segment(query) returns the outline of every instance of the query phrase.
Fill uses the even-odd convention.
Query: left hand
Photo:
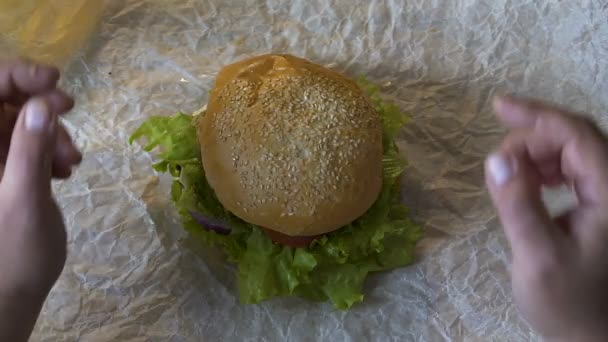
[[[8,155],[11,135],[20,109],[29,98],[37,96],[45,100],[53,114],[59,115],[67,112],[72,109],[74,102],[72,98],[56,86],[60,75],[58,70],[54,67],[37,65],[23,60],[17,60],[3,63],[0,60],[0,164],[4,164]],[[57,133],[57,142],[52,165],[53,177],[62,179],[70,176],[72,167],[80,163],[82,156],[73,143],[65,128],[59,123]]]
[[[0,275],[0,341],[25,341],[29,337],[45,299],[63,269],[66,257],[67,238],[62,215],[52,195],[51,178],[67,178],[71,173],[71,168],[80,162],[81,156],[65,130],[58,122],[58,116],[72,108],[73,100],[62,91],[56,88],[59,72],[54,68],[37,65],[22,61],[0,65]]]

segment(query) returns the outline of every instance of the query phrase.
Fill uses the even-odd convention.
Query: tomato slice
[[[309,236],[291,236],[272,230],[262,227],[262,231],[274,242],[278,244],[284,245],[295,248],[305,248],[309,246],[313,241],[321,237],[323,235]]]

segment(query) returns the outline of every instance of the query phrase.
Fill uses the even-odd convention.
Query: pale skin
[[[488,187],[512,249],[512,286],[515,300],[522,314],[538,332],[550,341],[608,341],[608,217],[608,140],[591,122],[569,112],[530,100],[507,97],[495,100],[495,107],[499,120],[511,129],[499,150],[488,158],[486,169]],[[570,185],[577,195],[578,206],[556,218],[550,217],[541,199],[541,186],[554,186],[561,184]]]
[[[33,64],[25,61],[0,62],[0,276],[0,341],[26,341],[29,337],[48,293],[63,269],[66,256],[66,233],[62,216],[54,200],[51,189],[51,178],[66,178],[70,176],[72,167],[80,162],[81,156],[65,130],[58,122],[57,116],[71,110],[74,101],[56,86],[60,74],[55,68]]]
[[[498,117],[510,130],[500,148],[487,159],[486,168],[488,188],[502,222],[513,253],[511,272],[514,298],[522,314],[534,328],[548,340],[571,341],[608,341],[608,270],[608,141],[593,124],[563,110],[530,100],[507,97],[496,100],[495,107]],[[80,163],[81,156],[63,127],[58,122],[58,116],[70,110],[74,104],[72,98],[56,87],[60,73],[54,68],[23,61],[0,62],[0,341],[26,341],[30,335],[46,297],[63,269],[66,256],[66,232],[62,216],[55,202],[51,189],[51,179],[70,177],[72,167]],[[572,185],[580,202],[577,207],[555,219],[550,217],[541,200],[540,191],[543,186],[553,186],[560,184]]]

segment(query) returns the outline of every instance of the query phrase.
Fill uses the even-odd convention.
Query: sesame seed
[[[361,91],[350,86],[337,75],[319,73],[315,70],[303,70],[297,73],[286,73],[261,81],[251,78],[236,78],[230,81],[217,93],[221,103],[217,110],[204,117],[201,121],[214,126],[206,131],[215,133],[207,141],[225,156],[228,151],[223,167],[227,171],[237,172],[238,182],[234,190],[237,205],[246,213],[267,210],[280,204],[284,206],[280,217],[313,216],[338,198],[328,195],[328,190],[355,188],[359,179],[346,170],[370,168],[361,161],[368,160],[367,156],[377,153],[376,146],[383,144],[380,117],[370,117],[367,113],[374,110],[361,95]],[[208,179],[224,179],[217,174]],[[204,170],[211,175],[212,170]]]

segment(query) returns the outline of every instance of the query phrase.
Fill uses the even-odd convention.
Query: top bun
[[[224,207],[245,221],[290,236],[314,236],[330,232],[350,223],[367,211],[376,200],[382,188],[382,161],[383,153],[381,120],[368,99],[355,82],[339,73],[290,55],[263,55],[232,64],[222,69],[212,90],[207,110],[199,119],[198,130],[203,166],[209,183]]]

